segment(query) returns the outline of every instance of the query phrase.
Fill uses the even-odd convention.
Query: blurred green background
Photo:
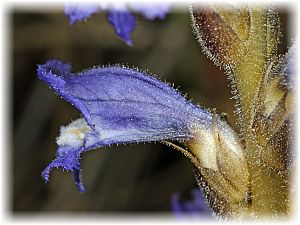
[[[159,143],[140,144],[106,148],[88,152],[82,155],[83,180],[86,186],[86,193],[82,194],[77,191],[71,173],[65,173],[60,169],[52,171],[50,183],[45,184],[40,175],[42,170],[55,156],[56,147],[55,139],[59,134],[60,125],[65,125],[79,117],[80,112],[59,97],[42,82],[38,80],[36,72],[37,64],[42,64],[53,58],[72,63],[74,72],[94,66],[119,63],[144,69],[171,83],[194,102],[209,108],[217,108],[218,113],[225,112],[229,114],[229,123],[236,128],[233,112],[235,100],[230,100],[229,82],[223,73],[204,56],[193,34],[187,6],[172,11],[165,20],[147,21],[137,14],[137,26],[133,34],[134,47],[129,47],[115,35],[113,29],[106,20],[107,14],[103,13],[92,16],[89,20],[70,26],[68,20],[63,13],[63,4],[55,8],[47,10],[12,7],[9,13],[9,26],[12,81],[12,124],[13,125],[11,163],[9,207],[12,212],[153,212],[171,212],[171,196],[178,191],[182,201],[191,199],[190,191],[196,186],[191,162],[180,153]],[[279,51],[285,53],[287,42],[287,28],[289,13],[283,7],[280,14],[282,25],[283,36]]]

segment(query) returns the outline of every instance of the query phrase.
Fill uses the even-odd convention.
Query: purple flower
[[[179,199],[179,194],[175,193],[172,197],[171,203],[172,209],[176,217],[181,218],[192,215],[193,216],[207,216],[211,215],[211,211],[206,203],[206,201],[198,187],[192,190],[193,197],[192,200],[184,202],[180,202]]]
[[[188,101],[174,89],[167,84],[160,81],[159,80],[140,71],[118,66],[93,68],[76,74],[72,74],[70,65],[57,60],[50,60],[46,64],[38,66],[38,77],[53,88],[55,92],[80,110],[84,118],[77,119],[67,126],[61,128],[60,135],[57,139],[58,148],[56,158],[47,166],[42,175],[47,182],[49,179],[49,174],[52,168],[61,167],[68,171],[72,171],[79,191],[83,192],[84,188],[81,177],[79,160],[82,153],[86,151],[100,147],[121,143],[129,143],[146,142],[167,140],[180,141],[185,141],[195,137],[191,129],[195,124],[203,126],[210,126],[212,119],[212,115],[207,111],[195,105]]]
[[[125,41],[127,45],[132,45],[131,34],[135,28],[136,24],[136,20],[134,15],[129,11],[127,5],[106,5],[103,3],[95,4],[97,3],[69,3],[65,5],[65,15],[69,17],[70,23],[72,25],[77,21],[81,21],[86,19],[95,13],[100,12],[104,10],[109,10],[108,20],[114,28],[117,35]],[[149,20],[160,19],[164,19],[167,12],[169,11],[170,7],[168,4],[162,3],[141,3],[143,2],[135,3],[128,3],[129,8],[136,12],[143,14],[145,18]]]

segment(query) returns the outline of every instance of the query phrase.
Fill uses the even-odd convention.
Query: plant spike
[[[240,127],[250,179],[251,204],[246,205],[246,210],[236,210],[233,214],[235,218],[270,217],[276,217],[288,214],[290,206],[289,188],[293,157],[293,152],[291,148],[293,144],[292,129],[292,117],[294,110],[294,93],[285,84],[284,68],[288,64],[277,55],[277,45],[281,36],[279,24],[279,18],[277,12],[268,7],[258,6],[214,6],[207,7],[191,6],[191,13],[192,24],[199,43],[205,53],[214,63],[222,68],[232,81],[232,92],[237,102],[236,110]]]

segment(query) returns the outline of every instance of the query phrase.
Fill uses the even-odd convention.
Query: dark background
[[[145,21],[141,16],[137,16],[137,27],[133,34],[134,47],[129,47],[115,35],[113,29],[106,20],[107,14],[103,13],[92,16],[89,20],[70,26],[68,20],[63,14],[63,4],[55,9],[46,11],[23,9],[19,7],[12,7],[8,14],[9,24],[11,71],[11,83],[12,107],[10,115],[12,130],[12,151],[9,155],[10,161],[9,208],[12,213],[42,212],[171,212],[171,196],[178,191],[182,201],[191,199],[191,190],[196,187],[191,162],[180,153],[159,143],[140,144],[106,148],[88,152],[82,155],[83,177],[87,193],[81,194],[77,190],[71,173],[65,173],[60,169],[52,171],[49,184],[45,184],[40,175],[42,170],[55,156],[56,147],[55,139],[59,134],[60,125],[66,125],[80,116],[79,111],[60,98],[42,82],[38,80],[36,72],[37,64],[44,64],[48,59],[57,58],[72,63],[74,72],[94,66],[120,63],[145,69],[178,87],[182,93],[187,93],[188,98],[206,107],[217,108],[219,113],[224,112],[229,113],[229,123],[235,127],[235,122],[233,114],[234,104],[230,94],[229,83],[224,74],[203,55],[192,32],[188,10],[186,6],[179,11],[173,10],[165,20]],[[286,28],[289,16],[286,10],[281,8],[281,17],[283,36],[279,51],[285,53],[287,42]]]

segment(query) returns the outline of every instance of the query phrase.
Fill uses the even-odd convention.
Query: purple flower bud
[[[50,60],[46,64],[38,66],[38,75],[40,79],[44,81],[66,100],[80,110],[84,118],[76,120],[67,126],[61,128],[61,133],[57,140],[58,147],[56,159],[43,171],[42,175],[47,182],[49,179],[49,174],[52,168],[57,167],[62,167],[66,170],[72,171],[74,175],[76,184],[81,192],[84,191],[80,173],[80,165],[79,161],[81,153],[96,148],[121,143],[130,143],[160,141],[165,140],[187,141],[194,138],[193,127],[195,124],[203,126],[210,126],[212,119],[211,113],[195,105],[188,101],[174,89],[167,84],[159,80],[140,71],[117,66],[95,68],[75,74],[71,73],[71,69],[70,65],[57,60]]]

